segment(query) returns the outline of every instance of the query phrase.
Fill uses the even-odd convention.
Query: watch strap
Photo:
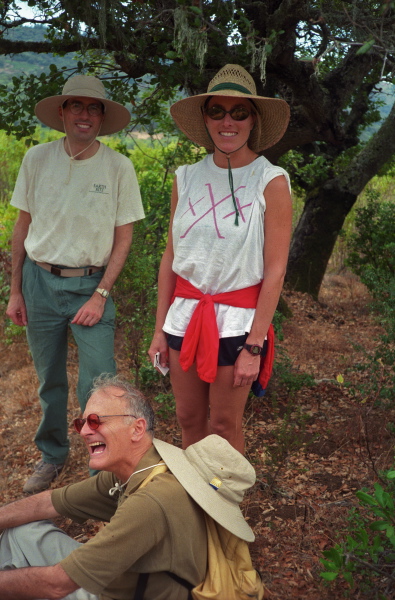
[[[261,356],[263,351],[263,347],[257,344],[252,344],[244,343],[243,346],[243,348],[247,350],[251,355],[256,356]]]
[[[103,288],[96,288],[96,290],[95,291],[100,294],[103,298],[108,298],[108,297],[110,293],[109,291]]]

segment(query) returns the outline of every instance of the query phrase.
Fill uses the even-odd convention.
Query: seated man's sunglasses
[[[80,433],[86,421],[88,425],[92,430],[97,430],[102,423],[101,419],[105,418],[114,417],[120,417],[129,416],[134,418],[138,418],[131,414],[113,415],[102,415],[100,416],[96,414],[91,414],[84,418],[78,418],[73,421],[74,429],[79,433]]]
[[[222,107],[218,105],[213,105],[205,109],[205,113],[210,119],[215,120],[220,120],[224,118],[228,113],[232,119],[236,121],[242,121],[246,119],[250,116],[251,112],[249,109],[243,106],[235,107],[228,111],[227,111]]]

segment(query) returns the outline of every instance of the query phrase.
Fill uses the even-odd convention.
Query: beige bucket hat
[[[193,142],[204,147],[210,152],[214,152],[214,146],[205,126],[202,109],[207,98],[211,96],[227,96],[245,98],[252,101],[257,110],[259,117],[255,126],[251,132],[249,140],[249,145],[252,150],[258,153],[272,146],[281,139],[285,132],[289,122],[290,114],[289,106],[284,100],[257,96],[255,83],[250,74],[241,65],[227,64],[218,72],[210,82],[206,93],[193,96],[180,100],[171,106],[170,112],[178,128]]]
[[[105,117],[102,124],[99,135],[107,135],[115,133],[125,128],[128,124],[130,120],[130,114],[127,108],[117,102],[107,99],[104,85],[99,79],[93,76],[85,75],[76,75],[68,79],[63,88],[61,95],[52,96],[45,98],[37,103],[35,107],[35,113],[38,119],[44,124],[58,131],[64,132],[64,125],[58,114],[58,109],[65,101],[71,97],[88,97],[101,102],[105,107]]]
[[[235,449],[222,437],[212,434],[183,450],[165,442],[154,438],[153,443],[156,449],[170,470],[186,491],[204,511],[223,527],[240,538],[250,542],[254,541],[255,537],[252,530],[245,520],[239,506],[246,490],[254,484],[256,477],[254,469],[245,457]]]

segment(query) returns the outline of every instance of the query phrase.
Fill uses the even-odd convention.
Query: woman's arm
[[[162,329],[170,306],[176,282],[176,274],[173,272],[172,267],[174,256],[173,249],[172,228],[174,216],[178,200],[177,183],[175,178],[173,184],[171,199],[171,212],[167,245],[161,261],[158,280],[158,295],[155,331],[148,353],[153,363],[156,352],[160,352],[160,363],[163,367],[168,366],[168,347],[165,334]]]
[[[262,346],[277,306],[283,285],[287,265],[292,226],[292,203],[287,181],[282,175],[273,179],[267,186],[265,190],[266,208],[264,226],[264,278],[258,300],[254,318],[251,329],[246,341],[249,344],[256,344]],[[234,379],[234,386],[250,385],[258,377],[260,365],[260,357],[253,356],[243,348],[235,364]]]

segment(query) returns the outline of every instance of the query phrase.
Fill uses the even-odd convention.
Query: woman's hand
[[[249,386],[249,388],[258,377],[260,369],[260,355],[254,356],[250,354],[247,350],[242,349],[235,363],[234,370],[234,387]]]
[[[159,363],[163,367],[168,367],[168,346],[165,333],[162,331],[158,331],[160,332],[155,333],[148,351],[148,354],[151,360],[152,364],[154,364],[155,356],[159,351],[160,355]]]

